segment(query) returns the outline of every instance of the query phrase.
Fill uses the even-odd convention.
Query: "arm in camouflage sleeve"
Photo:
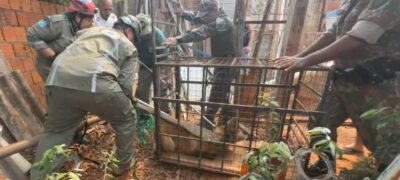
[[[62,33],[62,24],[58,22],[51,22],[48,17],[46,17],[41,20],[28,29],[27,36],[27,40],[32,44],[33,48],[37,50],[38,51],[48,48],[47,42],[53,41],[54,40],[60,37]]]
[[[194,21],[196,18],[195,14],[191,11],[183,11],[183,13],[181,17],[186,20],[189,21]]]
[[[394,27],[399,25],[400,21],[400,0],[372,0],[367,8],[363,12],[360,16],[357,23],[353,26],[352,30],[348,32],[348,35],[357,38],[366,42],[369,44],[376,44],[378,40],[385,32],[393,29]]]
[[[217,18],[217,20],[209,24],[205,25],[201,25],[201,26],[190,31],[178,37],[177,36],[177,40],[178,44],[204,40],[208,38],[229,30],[225,19]]]
[[[156,41],[156,47],[161,46],[162,46],[166,38],[164,34],[160,29],[156,28],[155,30],[156,30],[155,34],[156,38],[155,37]],[[164,49],[162,52],[160,51],[155,54],[167,54],[167,49]],[[163,58],[157,60],[159,61],[163,61],[167,59],[167,57],[163,57]]]

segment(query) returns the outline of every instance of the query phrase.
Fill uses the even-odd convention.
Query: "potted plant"
[[[312,154],[316,154],[325,164],[328,170],[326,174],[322,177],[319,177],[319,179],[330,179],[335,178],[335,168],[330,162],[330,158],[334,158],[338,155],[342,156],[343,151],[339,149],[334,141],[332,141],[329,135],[331,133],[329,129],[321,127],[317,127],[308,131],[308,134],[311,142],[314,142],[311,148],[302,148],[296,151],[294,159],[296,165],[297,171],[299,176],[305,179],[312,179],[305,173],[304,166],[306,157],[307,158]]]
[[[249,152],[246,156],[244,162],[244,168],[249,171],[241,173],[245,175],[239,179],[244,180],[267,180],[284,179],[285,177],[289,162],[292,158],[289,147],[286,143],[282,142],[276,142],[269,144],[262,142],[260,149]]]

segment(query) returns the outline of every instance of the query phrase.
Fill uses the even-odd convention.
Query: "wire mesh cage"
[[[301,141],[307,142],[305,138],[295,141],[289,139],[301,137],[291,131],[300,131],[303,135],[307,129],[298,125],[301,118],[306,123],[309,118],[319,116],[324,113],[318,109],[318,105],[323,101],[329,69],[317,68],[311,68],[297,75],[295,79],[289,78],[283,80],[279,78],[282,71],[273,66],[272,62],[265,60],[237,58],[209,58],[180,57],[156,63],[156,82],[170,81],[171,93],[161,96],[161,84],[156,84],[155,108],[156,128],[156,148],[158,157],[161,161],[223,173],[236,175],[240,174],[244,157],[249,150],[257,149],[262,141],[271,142],[283,140],[291,143],[295,149]],[[324,74],[320,80],[310,79],[309,74],[314,72]],[[161,111],[161,107],[167,104],[174,109],[168,114]],[[299,103],[303,99],[310,99],[304,109]],[[166,74],[164,69],[173,69],[172,73]],[[312,84],[317,81],[322,84]],[[306,87],[312,90],[306,92]],[[313,93],[317,94],[315,98]]]

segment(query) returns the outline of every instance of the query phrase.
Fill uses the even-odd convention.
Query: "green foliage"
[[[104,180],[108,178],[107,177],[110,179],[114,179],[114,177],[111,173],[110,175],[107,170],[113,171],[111,170],[114,168],[118,168],[118,163],[120,162],[115,156],[113,152],[109,152],[105,151],[101,153],[103,153],[106,156],[107,160],[103,165],[104,165],[104,170],[105,172],[103,178]]]
[[[398,144],[400,137],[400,133],[396,130],[390,130],[394,127],[400,126],[400,111],[396,111],[389,107],[380,108],[372,109],[363,113],[360,117],[362,120],[369,121],[374,121],[377,123],[376,128],[378,133],[377,137],[380,143],[373,154],[378,157],[383,158],[392,154],[397,154],[398,148]]]
[[[332,141],[329,135],[331,133],[329,129],[321,127],[317,127],[313,129],[308,131],[309,136],[312,142],[313,141],[316,139],[320,139],[318,141],[314,143],[313,147],[313,151],[317,154],[329,153],[333,155],[337,155],[337,154],[341,156],[343,155],[343,151],[339,148],[338,147],[334,141]]]
[[[80,180],[80,175],[78,174],[76,174],[72,172],[68,172],[66,173],[52,173],[51,175],[47,175],[45,179],[46,180]]]
[[[264,113],[261,115],[264,116],[268,122],[266,124],[266,128],[268,132],[268,142],[272,142],[276,141],[280,132],[281,127],[281,123],[279,118],[280,114],[274,111],[273,108],[279,108],[280,106],[278,102],[275,99],[272,92],[264,92],[258,97],[259,105],[264,106],[272,108],[272,110]]]
[[[263,142],[258,150],[259,151],[252,151],[248,153],[245,157],[245,162],[248,167],[250,175],[248,178],[251,179],[262,179],[266,180],[275,179],[276,174],[283,170],[287,167],[288,163],[292,158],[289,147],[285,143],[281,142],[277,142],[270,144]]]
[[[276,108],[280,107],[279,103],[274,99],[276,99],[274,95],[273,97],[273,92],[267,91],[263,92],[262,93],[258,98],[258,101],[260,105],[272,108]]]
[[[144,114],[139,108],[136,108],[136,113],[138,118],[136,122],[137,134],[139,141],[141,144],[145,144],[148,141],[149,137],[149,133],[154,130],[155,126],[155,120],[153,116],[148,114]]]
[[[68,157],[70,153],[70,150],[67,149],[65,144],[60,144],[62,145],[57,145],[50,149],[46,150],[41,161],[38,162],[33,165],[34,168],[37,168],[45,173],[45,175],[48,175],[52,173],[57,165],[58,164],[55,164],[56,159],[62,157]]]

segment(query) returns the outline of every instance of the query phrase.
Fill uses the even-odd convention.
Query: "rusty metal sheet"
[[[0,73],[0,119],[6,126],[11,133],[17,141],[29,138],[40,134],[43,132],[44,112],[43,108],[39,104],[39,102],[20,72],[18,71],[13,71],[9,73]]]

